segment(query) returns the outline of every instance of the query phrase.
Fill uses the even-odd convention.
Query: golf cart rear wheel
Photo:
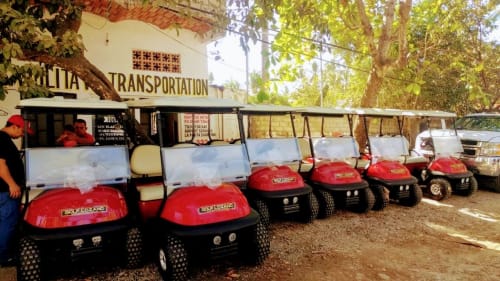
[[[19,253],[17,269],[17,280],[22,281],[35,281],[42,280],[41,261],[40,250],[37,244],[32,239],[24,237],[20,240],[19,245]]]
[[[448,180],[447,180],[443,178],[435,178],[431,180],[430,181],[428,185],[428,192],[431,199],[439,201],[446,199],[450,197],[452,193],[452,189],[451,185]]]
[[[334,214],[335,208],[335,202],[333,196],[328,192],[324,190],[316,190],[315,194],[318,200],[319,206],[318,218],[327,218]]]
[[[404,206],[412,207],[415,206],[421,202],[423,195],[422,190],[418,184],[414,184],[410,186],[410,193],[408,198],[406,198],[400,199],[400,204]]]
[[[300,204],[300,220],[305,223],[310,223],[315,219],[317,218],[319,211],[319,204],[317,199],[313,192],[311,192],[305,196],[301,198],[302,202]]]
[[[475,193],[478,189],[478,183],[475,177],[473,175],[469,180],[469,185],[468,189],[462,190],[458,190],[458,192],[457,193],[464,196],[470,196]]]
[[[251,200],[251,206],[259,213],[261,222],[265,227],[269,227],[270,223],[270,213],[268,205],[263,200],[257,199],[253,199],[255,200]]]
[[[373,193],[369,187],[362,189],[360,192],[360,199],[359,203],[354,209],[355,212],[360,213],[366,213],[371,210],[372,210],[375,203],[375,197]]]
[[[144,254],[143,251],[143,240],[141,232],[138,228],[132,228],[127,231],[126,240],[126,267],[130,268],[134,268],[139,267],[142,263]]]
[[[158,253],[158,268],[163,280],[174,281],[182,281],[187,279],[188,273],[188,258],[186,250],[182,241],[178,238],[172,235],[166,235],[166,241],[164,241],[160,247]]]
[[[241,256],[243,260],[252,265],[258,265],[262,263],[268,256],[270,252],[270,240],[267,228],[260,220],[253,228],[249,236],[245,237],[241,242]]]
[[[386,194],[385,188],[386,189],[383,185],[376,185],[372,187],[371,188],[372,192],[375,198],[375,201],[372,210],[376,210],[377,211],[382,210],[388,205],[389,201],[389,196],[390,195]]]

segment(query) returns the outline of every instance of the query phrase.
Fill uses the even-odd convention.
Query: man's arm
[[[16,183],[12,177],[9,169],[6,163],[5,159],[0,159],[0,178],[1,178],[6,182],[9,187],[9,190],[11,198],[19,198],[21,195],[21,189],[17,183]]]

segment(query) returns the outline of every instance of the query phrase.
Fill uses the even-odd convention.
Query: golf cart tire
[[[429,181],[429,183],[427,186],[427,192],[429,195],[430,199],[432,199],[438,201],[444,200],[450,197],[452,193],[452,188],[450,183],[447,179],[441,178],[434,178]]]
[[[318,200],[319,206],[319,210],[318,215],[317,217],[322,219],[327,218],[334,214],[335,210],[335,201],[332,195],[328,192],[320,189],[321,190],[316,190],[316,196]]]
[[[382,185],[374,185],[371,189],[375,199],[372,210],[379,211],[384,209],[389,203],[389,198],[385,193],[385,187]]]
[[[459,190],[457,193],[460,195],[466,196],[470,196],[476,192],[477,192],[478,188],[478,183],[477,179],[473,176],[470,178],[469,187],[469,188],[465,190]]]
[[[267,228],[260,220],[253,228],[250,239],[247,241],[244,240],[239,243],[243,243],[241,246],[241,256],[244,261],[251,265],[258,265],[262,264],[265,259],[269,256],[270,250],[270,240]]]
[[[369,187],[365,188],[360,191],[360,201],[358,205],[353,210],[357,213],[366,213],[373,209],[375,202],[375,196],[372,191]]]
[[[401,205],[409,207],[413,207],[417,205],[421,202],[423,195],[423,194],[422,190],[418,184],[414,184],[410,186],[410,194],[408,198],[401,199],[400,202]]]
[[[265,201],[258,199],[254,199],[252,200],[251,201],[251,206],[258,212],[260,216],[260,220],[265,227],[268,228],[270,224],[270,213],[269,208]]]
[[[43,279],[41,275],[42,274],[41,267],[41,259],[40,250],[36,242],[29,238],[23,236],[19,243],[19,251],[17,271],[17,281],[37,281]]]
[[[178,238],[172,235],[166,235],[166,239],[160,247],[158,251],[158,268],[163,280],[174,281],[182,281],[187,279],[188,273],[188,256],[183,242]]]
[[[137,268],[142,264],[144,256],[143,242],[143,238],[140,230],[136,227],[128,230],[126,238],[126,268]]]
[[[311,192],[305,196],[302,197],[303,201],[300,206],[301,209],[300,214],[300,221],[304,222],[305,223],[311,223],[315,219],[318,217],[319,209],[319,205],[318,200],[314,194],[315,193]]]

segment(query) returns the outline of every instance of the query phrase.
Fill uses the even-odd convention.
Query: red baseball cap
[[[8,122],[15,125],[20,126],[18,127],[23,128],[25,127],[25,123],[24,119],[21,115],[17,114],[13,115],[6,121]],[[28,121],[28,126],[27,130],[28,134],[33,135],[34,133],[31,127],[30,128],[30,124]]]

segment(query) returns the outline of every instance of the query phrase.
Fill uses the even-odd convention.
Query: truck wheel
[[[385,188],[383,185],[375,185],[372,187],[370,187],[375,198],[375,201],[372,210],[376,210],[377,211],[382,210],[388,205],[389,201],[389,196],[386,195]]]
[[[263,200],[257,199],[255,199],[251,201],[252,208],[253,207],[259,213],[261,220],[261,221],[267,229],[268,228],[270,224],[270,212],[267,204]]]
[[[449,181],[443,178],[435,178],[431,180],[430,181],[428,185],[428,190],[430,198],[434,200],[439,201],[446,199],[450,197],[452,193],[452,189],[451,185]]]
[[[499,176],[493,177],[488,176],[483,176],[479,177],[479,179],[481,183],[482,187],[484,185],[485,188],[489,189],[494,192],[499,193],[500,193],[500,174]]]
[[[500,193],[500,176],[498,176],[493,179],[495,179],[492,185],[493,192],[494,191]]]
[[[330,217],[335,211],[335,202],[333,196],[328,192],[324,190],[316,190],[316,196],[318,200],[319,206],[318,218],[322,218],[322,219]]]
[[[470,196],[475,193],[478,189],[478,183],[475,177],[473,175],[469,180],[469,188],[465,190],[462,190],[458,191],[458,194],[465,196]]]
[[[355,207],[354,211],[358,213],[366,213],[371,210],[373,209],[375,202],[375,197],[373,193],[369,187],[360,190],[360,200],[358,206]]]
[[[188,257],[183,242],[178,238],[172,235],[166,235],[165,239],[159,249],[158,256],[158,266],[160,274],[163,280],[176,281],[182,281],[187,279],[188,271]]]
[[[126,256],[125,254],[126,260],[126,267],[131,268],[137,268],[142,264],[144,256],[143,250],[143,240],[141,232],[138,228],[135,227],[128,230],[126,236]]]
[[[19,253],[17,269],[17,280],[22,281],[35,281],[42,280],[41,261],[40,250],[37,244],[32,239],[24,237],[20,239],[19,246]]]
[[[310,223],[315,219],[317,218],[319,211],[319,204],[317,199],[313,192],[311,192],[305,196],[302,196],[301,200],[302,200],[301,204],[300,205],[300,221],[304,222],[305,223]]]
[[[421,202],[423,195],[423,194],[422,190],[418,184],[414,184],[410,186],[410,196],[407,198],[401,199],[400,202],[401,205],[411,207],[415,206]]]
[[[249,236],[243,237],[240,243],[242,243],[241,254],[242,259],[248,263],[252,265],[258,265],[262,263],[268,256],[270,252],[270,242],[269,235],[267,229],[262,222],[259,221],[253,228]]]

